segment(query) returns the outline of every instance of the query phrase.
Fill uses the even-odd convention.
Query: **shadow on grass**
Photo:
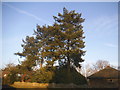
[[[2,85],[2,90],[7,90],[10,89],[15,90],[17,89],[13,87],[8,85]]]

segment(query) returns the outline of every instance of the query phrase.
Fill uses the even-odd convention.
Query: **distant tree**
[[[87,65],[82,65],[80,72],[80,73],[86,77],[90,76],[91,75],[95,72],[90,64],[85,64]]]
[[[119,71],[119,66],[113,65],[111,65],[109,66],[115,69],[118,69]]]
[[[108,66],[110,66],[109,62],[105,60],[98,60],[94,65],[93,63],[93,68],[96,72],[97,71],[101,70]]]
[[[105,60],[98,60],[97,62],[91,65],[89,64],[87,64],[83,66],[82,67],[80,72],[86,77],[90,76],[91,75],[96,72],[101,70],[108,66],[110,66],[109,62]]]
[[[15,64],[13,63],[9,63],[7,64],[6,64],[4,69],[3,70],[9,71],[13,69],[15,66]]]

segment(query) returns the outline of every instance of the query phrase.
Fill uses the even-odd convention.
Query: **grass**
[[[22,82],[16,82],[10,86],[13,86],[11,87],[18,88],[87,88],[87,85],[78,85],[80,86],[73,84],[62,84],[48,83],[36,83]]]
[[[33,83],[21,82],[16,82],[10,86],[13,86],[11,87],[20,88],[47,88],[48,86],[48,84],[43,84]]]

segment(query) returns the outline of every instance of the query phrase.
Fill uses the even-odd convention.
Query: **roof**
[[[120,75],[120,71],[109,66],[107,66],[107,67],[95,73],[88,77],[86,78],[91,79],[116,79],[117,78],[118,80],[118,76]],[[117,74],[119,73],[119,75]]]

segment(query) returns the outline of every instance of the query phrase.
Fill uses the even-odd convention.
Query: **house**
[[[102,88],[109,87],[107,88],[114,87],[112,88],[116,87],[120,86],[120,85],[117,84],[120,84],[120,71],[109,66],[108,66],[102,70],[99,71],[95,73],[88,77],[87,77],[89,84],[88,82],[89,86],[89,87]]]

